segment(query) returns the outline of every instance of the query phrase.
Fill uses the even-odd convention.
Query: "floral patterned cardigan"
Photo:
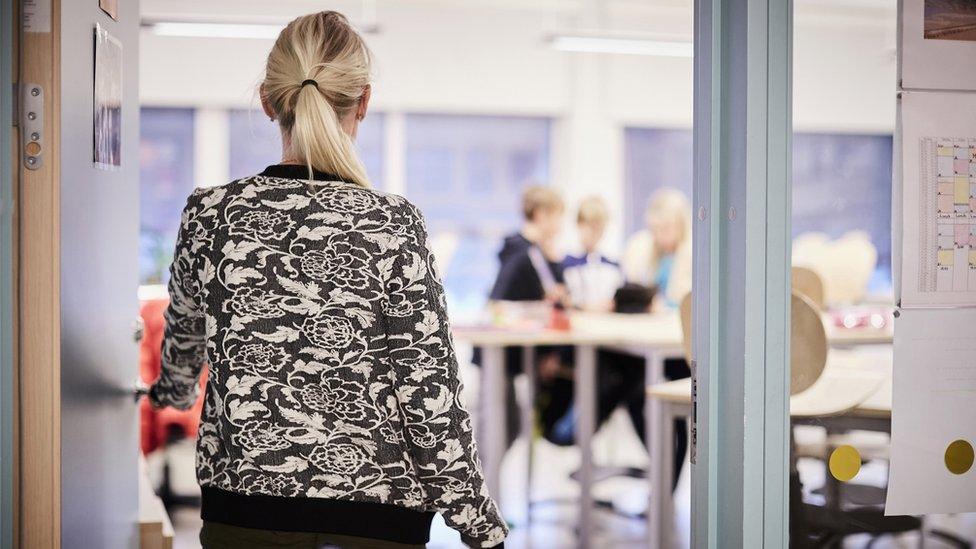
[[[184,209],[171,271],[161,374],[149,394],[156,404],[185,408],[193,405],[203,362],[211,366],[197,444],[197,475],[202,488],[202,519],[250,528],[342,534],[416,544],[427,543],[432,516],[438,511],[471,547],[499,547],[508,531],[486,487],[471,432],[471,419],[461,404],[457,362],[449,331],[443,289],[435,274],[421,213],[405,199],[345,182],[333,175],[315,172],[311,181],[305,166],[275,165],[258,175],[216,187],[196,189]]]

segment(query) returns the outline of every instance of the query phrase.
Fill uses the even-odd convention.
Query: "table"
[[[593,533],[593,504],[592,489],[594,466],[592,456],[592,438],[597,426],[596,351],[598,347],[612,348],[645,357],[645,379],[648,386],[664,382],[664,363],[667,359],[684,357],[681,321],[676,311],[652,314],[572,313],[570,330],[518,329],[456,325],[452,331],[454,339],[482,348],[481,411],[478,430],[479,448],[490,494],[499,498],[500,467],[505,448],[504,422],[497,420],[505,415],[505,380],[504,347],[523,347],[523,370],[530,375],[533,367],[532,349],[537,346],[562,345],[575,347],[575,380],[574,405],[578,415],[576,441],[581,451],[579,516],[578,525],[580,546],[587,547]],[[652,467],[671,459],[670,439],[654,426],[664,423],[662,400],[648,397],[645,404],[647,436]],[[892,342],[890,330],[859,329],[843,330],[828,324],[827,336],[833,345],[849,346]],[[530,395],[520,404],[522,433],[530,438],[532,432],[534,376],[529,375]],[[649,478],[652,485],[666,488],[652,491],[652,504],[670,499],[671,476],[659,472]],[[661,539],[669,531],[656,513],[649,513],[648,529],[653,539]],[[669,437],[674,423],[667,420]]]
[[[502,457],[505,450],[504,422],[497,420],[505,414],[504,398],[505,378],[504,347],[523,347],[523,370],[529,375],[534,367],[533,348],[537,346],[575,346],[575,378],[574,405],[578,415],[576,442],[581,451],[579,537],[581,546],[586,546],[593,533],[592,513],[593,509],[592,485],[593,481],[592,439],[597,422],[596,351],[598,347],[608,347],[638,354],[646,358],[646,379],[656,382],[663,381],[665,359],[683,356],[681,326],[676,313],[637,315],[579,313],[571,315],[571,329],[562,331],[542,329],[503,329],[479,326],[456,326],[453,331],[453,338],[482,348],[481,413],[479,419],[479,447],[489,489],[493,496],[499,497],[499,474]],[[520,404],[523,436],[532,436],[534,376],[528,375],[530,382],[529,396]],[[649,400],[644,413],[653,416],[655,404]]]
[[[806,407],[791,405],[791,423],[795,425],[818,425],[826,428],[828,436],[851,430],[864,430],[890,433],[891,409],[891,376],[888,368],[887,375],[883,375],[868,398],[846,413],[839,415],[816,415],[807,410],[798,414],[796,408]],[[690,418],[692,412],[691,379],[682,379],[649,386],[647,390],[648,399],[661,403],[662,411],[649,431],[655,431],[660,445],[672,441],[674,420],[678,418]],[[658,528],[650,539],[653,547],[670,547],[673,527],[673,499],[669,491],[651,491],[655,496],[648,511],[649,520],[657,524]],[[660,459],[650,461],[650,476],[652,486],[671,486],[660,482],[669,482],[674,469],[673,454],[665,452]]]

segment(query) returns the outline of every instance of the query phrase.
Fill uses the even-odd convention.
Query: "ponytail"
[[[322,12],[295,19],[282,31],[268,57],[265,80],[262,84],[262,95],[271,105],[284,132],[291,138],[291,154],[302,160],[309,168],[310,178],[313,170],[330,173],[366,187],[370,185],[365,169],[357,154],[352,138],[341,126],[341,120],[357,108],[370,81],[370,55],[365,43],[342,15],[336,12]]]

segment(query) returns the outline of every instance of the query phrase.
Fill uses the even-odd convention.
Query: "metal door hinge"
[[[25,83],[20,86],[20,93],[16,94],[19,98],[19,108],[21,147],[24,166],[29,170],[35,170],[43,166],[44,138],[43,130],[44,96],[43,88],[39,84]]]

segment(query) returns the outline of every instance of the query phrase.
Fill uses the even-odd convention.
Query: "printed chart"
[[[919,218],[921,222],[919,250],[919,292],[976,292],[976,138],[927,138],[920,138],[920,205]]]
[[[902,308],[953,307],[976,307],[976,175],[976,94],[902,91],[899,100],[898,159],[895,164],[895,185],[893,197],[893,245],[896,301]]]

